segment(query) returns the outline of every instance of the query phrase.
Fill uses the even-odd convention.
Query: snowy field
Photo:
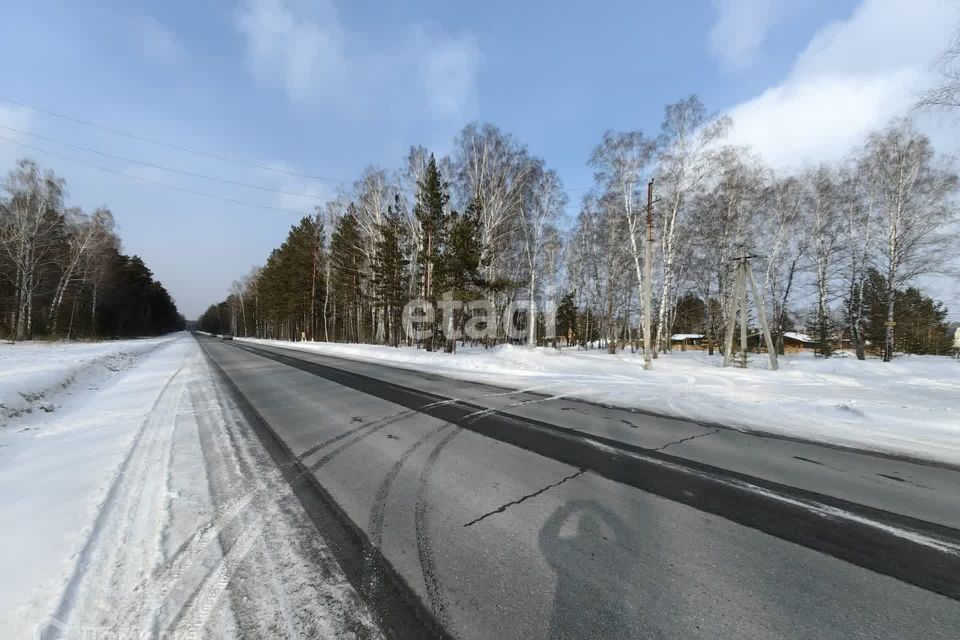
[[[0,347],[4,401],[44,395],[8,417],[0,432],[0,614],[5,638],[33,638],[37,625],[50,624],[71,638],[184,637],[379,637],[371,618],[275,465],[213,373],[194,339],[185,334],[174,338],[81,345],[21,345]]]
[[[722,357],[695,351],[666,353],[654,362],[654,372],[643,371],[641,357],[622,352],[612,357],[602,350],[536,349],[505,345],[491,349],[465,348],[453,355],[414,349],[365,345],[248,340],[300,349],[327,355],[392,365],[485,383],[580,398],[729,426],[960,465],[960,362],[947,357],[905,356],[886,364],[877,359],[858,361],[854,357],[815,358],[809,353],[782,357],[780,372],[769,371],[766,355],[751,355],[751,369],[721,368]]]

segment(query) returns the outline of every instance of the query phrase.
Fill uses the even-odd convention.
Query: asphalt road
[[[202,347],[223,375],[353,583],[367,599],[387,634],[397,637],[524,638],[958,638],[960,632],[960,470],[737,431],[571,400],[506,390],[409,371],[278,348],[201,338]]]

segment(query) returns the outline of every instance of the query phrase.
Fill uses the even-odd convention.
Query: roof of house
[[[705,337],[703,334],[675,334],[671,336],[671,340],[676,341],[681,341],[691,339],[701,339]]]
[[[817,341],[815,339],[805,334],[796,332],[784,332],[783,337],[806,343],[814,343]]]

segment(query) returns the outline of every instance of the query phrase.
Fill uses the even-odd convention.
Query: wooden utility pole
[[[642,312],[644,349],[643,366],[645,370],[652,370],[651,338],[652,294],[652,281],[653,243],[654,239],[653,232],[653,189],[654,181],[652,178],[648,184],[646,219],[647,238],[645,246]]]
[[[766,318],[764,301],[761,296],[752,271],[747,264],[745,268],[745,272],[749,280],[753,297],[764,338],[768,354],[771,369],[775,371],[778,370],[778,363],[777,352],[775,348]]]
[[[729,366],[733,355],[733,342],[737,313],[740,312],[740,338],[741,368],[747,368],[747,294],[746,289],[749,284],[760,323],[772,370],[778,370],[778,360],[765,314],[764,302],[760,294],[750,266],[749,261],[753,256],[744,255],[733,259],[737,263],[734,289],[731,299],[726,336],[724,346],[724,367]]]

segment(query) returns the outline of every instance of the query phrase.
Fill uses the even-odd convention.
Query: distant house
[[[783,336],[784,352],[788,353],[814,349],[817,343],[815,339],[806,334],[795,332],[784,332]],[[760,332],[749,335],[748,340],[748,348],[753,349],[765,348],[764,339]],[[739,342],[739,337],[735,335],[735,347]]]
[[[705,338],[704,334],[675,334],[671,336],[671,341],[672,345],[679,345],[683,351],[689,346],[694,346],[698,347],[701,346]]]
[[[815,349],[817,341],[808,335],[796,332],[784,332],[783,337],[785,351],[800,351],[806,349]]]

